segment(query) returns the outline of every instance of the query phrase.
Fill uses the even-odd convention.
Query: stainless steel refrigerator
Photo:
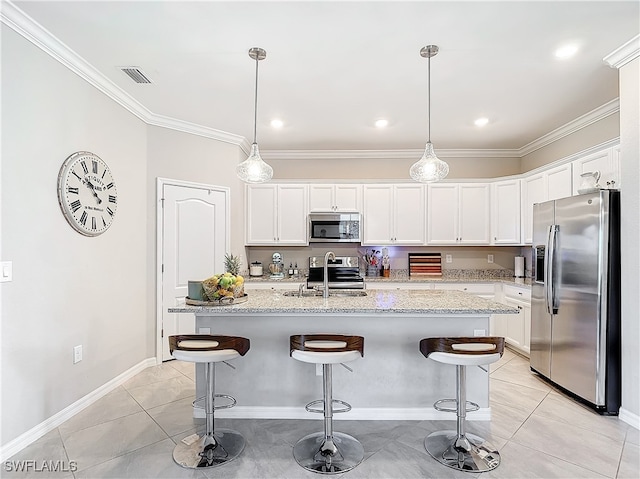
[[[621,393],[620,378],[621,345],[620,334],[620,205],[619,191],[599,190],[594,192],[533,205],[533,269],[530,361],[531,369],[549,380],[574,397],[588,404],[603,414],[618,414]]]

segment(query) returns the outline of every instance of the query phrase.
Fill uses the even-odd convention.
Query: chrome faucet
[[[328,251],[325,255],[324,259],[323,274],[323,298],[329,298],[328,272],[328,264],[329,260],[335,261],[335,255],[332,251]]]

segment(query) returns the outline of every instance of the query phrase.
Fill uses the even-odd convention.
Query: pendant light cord
[[[430,138],[430,128],[431,124],[430,117],[430,108],[431,104],[430,95],[430,68],[431,56],[429,56],[428,59],[428,143],[431,143]]]
[[[258,64],[259,60],[257,55],[256,57],[256,66],[255,85],[254,108],[254,137],[253,144],[257,143],[257,107],[258,85]]]

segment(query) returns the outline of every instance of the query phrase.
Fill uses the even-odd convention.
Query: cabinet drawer
[[[434,289],[447,290],[457,290],[479,295],[489,295],[493,296],[495,292],[494,284],[490,283],[439,283],[434,285]]]
[[[530,303],[531,299],[531,288],[524,288],[506,284],[503,286],[503,290],[505,299],[510,299]]]

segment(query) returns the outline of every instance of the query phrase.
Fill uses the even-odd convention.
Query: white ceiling
[[[255,45],[267,50],[267,59],[259,63],[258,140],[261,150],[386,150],[423,149],[427,134],[427,60],[419,56],[420,47],[436,43],[441,52],[431,60],[431,138],[436,149],[518,150],[551,131],[618,98],[618,73],[603,62],[603,58],[639,33],[640,1],[440,2],[354,2],[302,1],[296,2],[128,1],[17,1],[13,3],[121,89],[155,115],[235,134],[252,141],[255,64],[246,51]],[[117,67],[137,66],[154,82],[149,85],[136,84]],[[554,50],[571,41],[580,47],[574,58],[560,61],[554,57]],[[373,121],[385,117],[391,124],[384,130],[375,129]],[[483,115],[491,121],[483,128],[474,127],[473,121]],[[268,123],[276,117],[284,121],[284,128],[275,131]]]

